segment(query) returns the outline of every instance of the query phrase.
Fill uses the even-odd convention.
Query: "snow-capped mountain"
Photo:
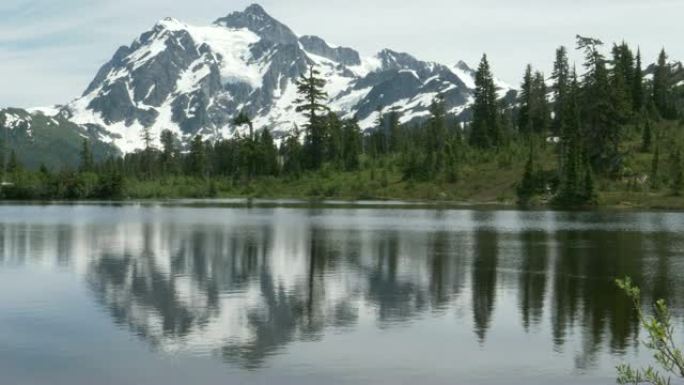
[[[233,117],[242,110],[254,118],[255,128],[270,128],[277,136],[304,122],[302,116],[295,112],[294,101],[297,97],[294,80],[314,64],[326,80],[330,107],[344,117],[358,117],[362,128],[372,128],[377,107],[399,111],[403,123],[427,117],[430,103],[439,94],[443,95],[449,112],[455,115],[462,114],[472,101],[474,71],[463,62],[451,67],[436,63],[421,61],[408,54],[385,49],[372,57],[363,57],[354,49],[334,46],[315,36],[298,36],[290,28],[273,18],[259,5],[251,5],[242,12],[235,12],[207,26],[193,26],[171,18],[163,19],[128,46],[120,47],[110,61],[104,65],[82,95],[62,108],[59,114],[71,122],[98,132],[102,141],[113,144],[125,153],[142,147],[141,133],[146,127],[157,139],[162,130],[169,129],[186,139],[199,134],[209,138],[230,137],[243,129],[232,124]],[[500,83],[502,96],[511,88]]]

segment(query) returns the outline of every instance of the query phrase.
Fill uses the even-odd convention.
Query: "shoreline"
[[[684,198],[676,197],[681,201],[681,205],[645,205],[630,201],[584,207],[559,207],[544,203],[532,204],[523,206],[512,202],[480,201],[453,201],[380,198],[356,199],[337,197],[331,197],[322,199],[316,198],[221,196],[204,198],[188,197],[132,198],[104,200],[100,199],[92,200],[0,200],[0,206],[13,206],[32,205],[43,206],[94,205],[111,206],[160,205],[165,206],[245,208],[319,208],[344,209],[348,208],[363,209],[417,209],[450,210],[503,211],[519,211],[584,212],[641,212],[645,211],[660,212],[684,212]]]

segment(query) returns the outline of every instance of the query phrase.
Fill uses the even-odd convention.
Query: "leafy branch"
[[[645,369],[635,369],[628,365],[617,366],[618,374],[617,383],[624,385],[638,385],[642,384],[663,385],[671,385],[671,375],[684,380],[684,356],[681,349],[674,343],[674,328],[672,324],[672,318],[669,308],[664,300],[658,300],[653,307],[653,315],[647,315],[643,312],[641,304],[641,291],[628,276],[624,279],[617,279],[616,283],[627,295],[633,301],[636,312],[641,325],[648,333],[648,337],[644,342],[645,346],[654,352],[654,357],[664,374],[653,366]]]

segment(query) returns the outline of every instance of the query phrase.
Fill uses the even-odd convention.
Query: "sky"
[[[372,55],[384,48],[407,52],[422,60],[429,60],[451,65],[462,59],[475,68],[483,52],[487,53],[495,75],[516,87],[527,63],[549,74],[557,46],[564,45],[574,50],[576,34],[600,38],[607,43],[624,40],[632,45],[641,47],[645,62],[652,62],[661,48],[665,47],[673,60],[684,60],[684,25],[681,21],[684,10],[684,0],[424,0],[417,2],[390,0],[263,0],[259,3],[274,17],[290,27],[298,34],[316,34],[332,44],[354,47],[364,55]],[[0,5],[0,107],[21,107],[44,106],[65,103],[80,95],[94,77],[100,66],[109,60],[119,46],[127,45],[162,18],[170,16],[191,24],[205,25],[234,11],[242,10],[255,0],[1,0]],[[580,56],[574,53],[572,59],[579,60]]]

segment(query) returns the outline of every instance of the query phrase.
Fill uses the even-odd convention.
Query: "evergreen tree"
[[[385,141],[384,126],[385,121],[382,107],[378,106],[376,109],[376,114],[375,127],[366,138],[365,145],[366,152],[371,159],[376,160],[385,153],[384,148]]]
[[[653,94],[652,96],[655,107],[660,116],[666,119],[673,119],[676,115],[673,110],[673,104],[671,98],[671,89],[672,85],[671,72],[668,62],[668,57],[664,49],[660,52],[653,76]]]
[[[486,55],[483,56],[475,77],[475,100],[473,106],[473,120],[471,126],[471,132],[470,141],[471,145],[481,148],[496,148],[502,143],[503,137],[500,120],[499,105],[497,98],[496,88],[488,60]]]
[[[560,123],[563,128],[562,145],[562,156],[563,160],[560,175],[560,188],[555,200],[556,204],[567,206],[575,206],[585,204],[584,187],[583,173],[584,163],[582,159],[584,151],[580,133],[579,92],[580,92],[576,74],[573,72],[572,82],[570,84],[562,113],[563,120]]]
[[[89,140],[84,138],[82,142],[82,147],[80,155],[80,172],[90,172],[94,171],[94,162]]]
[[[141,132],[140,137],[142,140],[144,144],[144,149],[147,150],[151,149],[153,145],[154,138],[151,132],[151,131],[150,127],[144,127]]]
[[[532,99],[533,75],[532,66],[528,64],[526,68],[522,83],[520,89],[518,120],[518,132],[524,135],[529,135],[532,131],[532,124],[531,107],[533,103]]]
[[[633,55],[627,45],[624,43],[620,45],[614,45],[613,50],[613,66],[610,77],[611,103],[615,113],[615,117],[620,124],[625,124],[630,116],[632,111],[632,87],[634,74],[633,63]]]
[[[644,127],[642,133],[642,138],[641,151],[644,152],[648,152],[651,150],[652,142],[652,136],[651,123],[649,119],[647,119]]]
[[[347,171],[353,171],[358,169],[360,164],[359,159],[361,151],[361,131],[356,120],[354,119],[344,121],[343,128],[343,149],[344,169]]]
[[[239,138],[240,145],[239,146],[240,150],[239,153],[244,170],[246,170],[246,176],[251,179],[257,174],[261,159],[259,151],[258,138],[256,138],[252,121],[250,117],[243,111],[238,114],[233,120],[233,124],[238,127],[247,125],[249,130],[248,136]]]
[[[278,173],[278,155],[276,146],[270,131],[266,128],[261,131],[259,142],[259,163],[258,174],[263,175],[276,176]]]
[[[676,196],[681,196],[684,185],[684,174],[683,170],[681,153],[680,149],[676,149],[671,158],[671,186],[672,194]]]
[[[324,149],[326,133],[326,127],[323,121],[319,119],[319,115],[330,110],[325,104],[328,96],[324,89],[326,81],[320,77],[320,73],[311,65],[306,75],[302,75],[296,82],[297,90],[300,97],[296,101],[297,106],[296,111],[304,114],[308,121],[306,128],[306,145],[305,150],[307,154],[307,158],[310,168],[315,169],[319,169],[323,163],[324,157]]]
[[[548,130],[550,118],[550,110],[547,98],[547,89],[544,75],[540,72],[536,72],[532,82],[532,102],[530,108],[530,113],[532,125],[531,129],[534,134],[541,135],[545,134]]]
[[[600,40],[578,36],[578,48],[585,51],[585,67],[587,71],[584,75],[582,91],[583,106],[582,110],[586,126],[584,134],[587,145],[586,152],[592,167],[604,173],[609,173],[617,169],[619,162],[618,148],[620,140],[620,124],[621,118],[615,106],[616,97],[611,91],[611,86],[604,56],[599,52],[599,47],[603,44]]]
[[[637,52],[636,61],[633,80],[632,87],[632,107],[634,112],[639,113],[644,107],[644,76],[642,68],[641,53],[639,49]]]
[[[190,146],[190,151],[188,157],[188,173],[193,176],[200,177],[206,177],[207,172],[207,168],[206,149],[201,135],[196,135],[192,140]]]
[[[660,182],[659,168],[660,148],[659,143],[657,140],[656,142],[653,159],[652,160],[650,180],[651,188],[654,190],[658,190],[660,185],[659,180]]]
[[[460,139],[456,136],[449,139],[445,147],[445,155],[446,159],[445,164],[446,180],[450,183],[456,183],[459,178],[459,158],[461,146],[460,145]]]
[[[15,174],[19,173],[23,169],[21,164],[18,159],[15,151],[12,149],[10,153],[9,159],[7,163],[7,172],[10,174]]]
[[[249,137],[250,139],[254,139],[254,128],[253,123],[250,117],[243,111],[241,111],[233,120],[233,124],[238,127],[242,126],[247,125],[249,129]]]
[[[161,160],[162,172],[166,174],[175,174],[178,170],[177,162],[180,155],[178,147],[178,138],[171,130],[163,130],[160,136],[160,139],[162,146]]]
[[[342,168],[344,163],[343,158],[343,122],[336,113],[331,112],[327,114],[326,120],[327,132],[325,150],[326,160],[337,168]]]
[[[143,177],[148,178],[152,178],[155,168],[155,153],[153,145],[154,141],[154,138],[149,127],[144,127],[141,133],[141,139],[143,140],[144,146],[140,159],[140,171],[142,171]]]
[[[395,153],[400,150],[402,138],[401,139],[400,120],[400,114],[395,110],[393,110],[388,113],[387,117],[387,121],[389,137],[389,152]]]
[[[7,165],[6,158],[6,149],[5,140],[2,138],[0,138],[0,183],[4,182],[5,180],[6,166]]]
[[[427,147],[425,151],[432,156],[432,163],[427,170],[435,175],[444,169],[445,154],[446,126],[446,114],[443,95],[438,95],[432,102],[429,110],[430,114],[427,124],[428,131],[427,138]]]
[[[523,175],[522,180],[517,189],[517,194],[519,203],[523,205],[529,203],[530,199],[535,195],[537,188],[537,184],[535,172],[534,161],[534,154],[531,146],[528,159],[525,166]]]
[[[635,73],[634,54],[626,43],[622,42],[621,44],[613,46],[613,71],[613,87],[617,89],[616,93],[625,100],[620,100],[619,103],[625,103],[620,107],[624,110],[624,114],[627,115],[633,110],[633,90],[635,82]]]
[[[300,141],[300,133],[298,127],[295,125],[287,137],[282,147],[283,160],[283,170],[285,174],[296,177],[299,177],[302,171],[302,147]]]
[[[597,199],[591,167],[587,164],[584,169],[585,173],[584,184],[583,189],[584,187],[583,199],[584,203],[589,204],[595,204]]]
[[[556,50],[556,57],[553,68],[553,72],[551,78],[554,80],[552,89],[554,96],[554,104],[553,109],[554,113],[553,128],[555,135],[563,136],[562,123],[564,120],[565,107],[568,91],[570,84],[570,71],[567,50],[563,45]]]

